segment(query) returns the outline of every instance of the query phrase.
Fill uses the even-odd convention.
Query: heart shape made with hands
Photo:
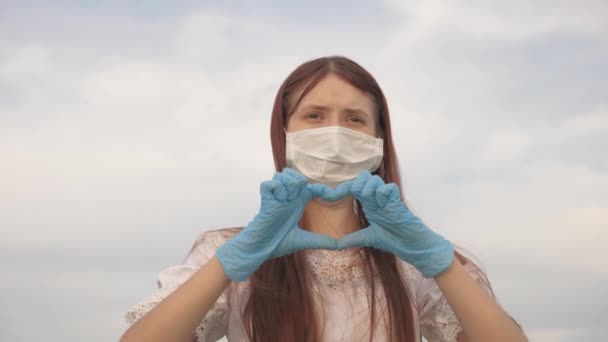
[[[229,278],[233,280],[242,281],[255,271],[265,260],[290,254],[302,249],[327,249],[340,250],[352,247],[373,247],[395,255],[401,259],[415,266],[426,277],[434,276],[449,266],[454,258],[454,250],[451,243],[430,229],[406,207],[401,198],[399,187],[394,183],[385,184],[381,177],[364,170],[354,179],[342,183],[334,189],[326,185],[318,183],[311,184],[301,173],[286,167],[282,172],[276,172],[272,180],[261,183],[261,209],[252,221],[236,236],[225,243],[217,249],[216,254]],[[316,197],[328,202],[334,202],[350,195],[359,201],[369,225],[337,240],[326,235],[314,233],[303,229],[298,224],[303,214],[306,204]]]
[[[389,195],[398,194],[398,189],[395,184],[386,185],[379,176],[371,176],[368,170],[363,172],[354,180],[342,183],[335,189],[323,184],[310,184],[302,174],[290,168],[286,168],[281,172],[276,172],[272,179],[264,182],[260,185],[261,203],[259,212],[239,234],[226,242],[216,250],[216,255],[230,279],[240,281],[246,279],[267,259],[287,255],[303,249],[329,249],[338,250],[350,247],[360,246],[383,247],[384,243],[378,244],[378,236],[385,235],[371,224],[371,216],[375,217],[377,222],[381,222],[385,216],[390,219],[390,211],[400,207],[396,206],[388,211],[376,210],[385,206]],[[362,204],[364,213],[370,222],[370,227],[361,229],[338,240],[326,235],[314,233],[303,229],[298,224],[303,214],[306,204],[316,197],[329,202],[334,202],[350,195],[355,196]]]
[[[282,173],[278,173],[273,179],[275,186],[266,190],[271,193],[276,200],[283,202],[292,202],[295,210],[291,212],[291,218],[299,222],[303,213],[304,206],[313,199],[317,198],[327,202],[334,202],[349,196],[353,196],[362,204],[364,212],[369,222],[368,211],[375,211],[386,206],[390,198],[393,205],[398,202],[402,205],[399,189],[395,183],[386,184],[378,175],[374,176],[364,169],[356,179],[343,182],[334,189],[324,184],[318,183],[310,183],[301,173],[289,168],[285,168]],[[372,231],[365,228],[347,235],[337,240],[326,235],[315,233],[302,229],[298,224],[286,234],[284,241],[274,255],[283,255],[301,249],[327,249],[340,250],[345,248],[369,246]]]

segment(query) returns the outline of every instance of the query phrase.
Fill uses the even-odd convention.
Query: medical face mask
[[[308,129],[295,132],[286,132],[286,154],[287,165],[303,174],[313,183],[322,183],[334,188],[339,184],[345,181],[355,179],[362,170],[376,171],[381,163],[383,156],[383,140],[372,136],[339,126],[330,126],[320,128]]]

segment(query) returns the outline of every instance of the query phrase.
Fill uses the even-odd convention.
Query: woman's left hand
[[[451,242],[431,230],[416,216],[407,208],[401,198],[400,190],[395,183],[385,184],[381,177],[376,175],[372,176],[369,171],[365,170],[354,180],[342,183],[335,191],[340,192],[350,192],[361,204],[366,217],[370,224],[368,227],[347,235],[338,240],[338,249],[353,247],[373,247],[393,254],[416,267],[426,278],[434,277],[451,266],[454,258],[454,248]]]

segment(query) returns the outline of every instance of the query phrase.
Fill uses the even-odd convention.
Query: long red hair
[[[321,328],[314,310],[310,285],[311,276],[301,251],[293,254],[266,261],[249,279],[251,287],[250,294],[242,313],[247,336],[253,342],[280,341],[319,341]],[[382,163],[376,172],[387,183],[392,182],[397,184],[400,188],[404,199],[396,153],[394,149],[387,101],[379,85],[369,72],[352,60],[341,56],[333,56],[315,59],[302,64],[287,77],[278,90],[273,107],[270,131],[275,167],[278,172],[286,166],[285,127],[291,111],[296,108],[301,99],[322,79],[330,73],[338,76],[370,95],[376,102],[380,135],[384,140],[384,155]],[[368,300],[370,311],[370,338],[374,335],[376,293],[374,274],[378,276],[384,291],[384,298],[388,310],[387,335],[394,341],[415,341],[414,318],[409,293],[397,267],[397,260],[394,255],[374,248],[364,248],[363,264],[370,290]],[[491,287],[484,273],[475,264],[456,251],[455,256],[464,264],[469,263],[479,270],[491,291]],[[368,223],[362,210],[357,210],[362,227],[367,227]],[[298,89],[304,89],[297,99],[292,98]]]

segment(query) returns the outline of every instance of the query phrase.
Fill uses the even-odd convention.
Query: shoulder
[[[242,229],[242,227],[236,227],[232,228],[227,228],[212,230],[205,231],[199,234],[195,240],[193,244],[193,249],[200,245],[205,245],[209,247],[213,247],[217,248],[223,244],[223,243],[237,235]]]
[[[187,264],[197,264],[201,265],[205,263],[215,255],[215,251],[223,244],[238,234],[242,229],[242,227],[237,227],[235,228],[228,228],[204,231],[197,236],[184,262]]]

